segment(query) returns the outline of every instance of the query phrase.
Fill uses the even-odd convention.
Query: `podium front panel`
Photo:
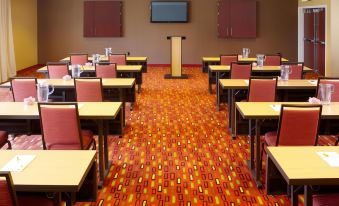
[[[172,74],[172,76],[176,77],[180,77],[181,75],[182,57],[182,50],[181,46],[182,42],[182,37],[171,37],[171,62],[172,70],[171,68]]]

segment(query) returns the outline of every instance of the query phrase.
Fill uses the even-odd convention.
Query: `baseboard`
[[[35,70],[39,69],[40,68],[45,66],[45,64],[38,64],[22,69],[18,71],[17,70],[17,75],[19,75],[28,71]]]
[[[154,67],[169,67],[172,65],[168,64],[147,64],[147,66]],[[203,64],[183,64],[182,67],[200,67],[201,69],[202,65]]]

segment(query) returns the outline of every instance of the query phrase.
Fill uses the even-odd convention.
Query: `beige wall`
[[[222,54],[240,52],[242,47],[247,47],[251,48],[253,53],[270,53],[281,52],[286,57],[292,60],[296,60],[297,56],[297,10],[298,2],[294,0],[257,0],[257,39],[217,39],[217,0],[191,0],[190,23],[180,24],[160,24],[150,23],[149,10],[150,0],[123,0],[123,37],[119,38],[83,38],[83,0],[38,0],[38,27],[39,63],[58,60],[65,56],[71,52],[87,52],[90,54],[97,52],[103,53],[103,47],[113,47],[113,51],[117,53],[130,51],[132,56],[149,56],[149,63],[170,63],[170,42],[166,40],[166,36],[171,35],[183,35],[188,38],[183,43],[183,63],[201,63],[201,56],[213,56]]]
[[[13,34],[15,54],[17,70],[20,70],[37,64],[38,60],[38,56],[37,29],[37,0],[11,0],[12,6],[12,16]]]
[[[330,50],[332,58],[331,59],[331,76],[339,77],[339,52],[339,6],[339,1],[337,0],[332,0],[331,3],[331,11],[332,9],[331,16],[331,50]]]

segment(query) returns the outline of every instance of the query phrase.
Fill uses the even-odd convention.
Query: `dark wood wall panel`
[[[84,37],[120,37],[122,33],[121,12],[122,2],[118,1],[85,1],[84,4]]]
[[[230,25],[231,29],[230,36],[232,38],[255,38],[256,36],[256,1],[254,0],[231,0],[230,7]]]

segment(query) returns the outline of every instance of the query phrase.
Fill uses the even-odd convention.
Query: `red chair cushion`
[[[7,132],[3,131],[0,131],[0,147],[5,144],[6,144],[8,140],[8,136]]]
[[[313,206],[331,206],[338,205],[339,201],[339,194],[326,194],[324,195],[313,195]]]
[[[264,139],[265,143],[269,146],[276,146],[277,138],[277,132],[273,131],[274,132],[267,132],[264,137]]]
[[[94,140],[93,137],[93,132],[89,130],[81,130],[82,137],[83,143],[84,150],[85,149],[89,149],[89,148]]]
[[[10,206],[14,205],[14,204],[12,200],[10,191],[8,187],[8,184],[6,180],[0,180],[0,206]]]
[[[54,204],[54,203],[53,199],[50,199],[45,196],[45,194],[37,194],[31,193],[33,194],[28,193],[22,194],[21,193],[17,195],[18,201],[19,206],[53,206]]]

